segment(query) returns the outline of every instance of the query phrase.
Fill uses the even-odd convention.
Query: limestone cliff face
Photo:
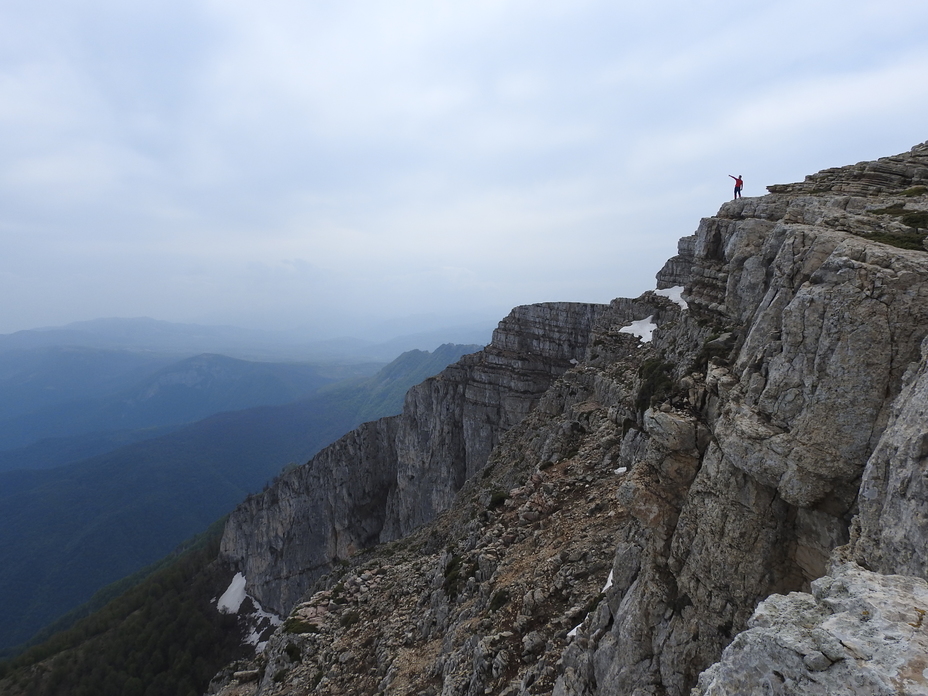
[[[881,227],[881,210],[908,198],[874,190],[872,180],[856,178],[859,171],[886,170],[912,172],[913,178],[892,179],[903,191],[924,184],[928,151],[924,146],[887,164],[828,172],[833,189],[873,195],[869,198],[838,195],[811,186],[777,187],[782,193],[724,204],[717,217],[703,220],[695,236],[681,243],[681,253],[658,277],[678,280],[684,267],[690,315],[684,323],[711,323],[730,333],[731,350],[708,364],[706,371],[690,375],[697,388],[686,409],[666,415],[682,423],[692,420],[709,428],[712,440],[700,456],[689,459],[691,481],[669,481],[663,471],[684,455],[676,445],[667,447],[645,420],[653,464],[647,458],[626,462],[637,469],[623,498],[643,528],[635,534],[635,550],[621,553],[615,568],[635,578],[622,592],[623,610],[615,615],[611,629],[586,651],[595,667],[578,677],[566,672],[557,693],[628,693],[632,692],[686,694],[697,676],[745,624],[759,601],[771,594],[807,589],[810,581],[825,575],[832,550],[847,542],[863,472],[884,431],[898,397],[928,328],[928,258],[925,253],[873,243],[860,235]],[[655,490],[678,490],[679,506],[671,504],[657,515],[649,501]],[[654,341],[666,356],[672,347],[658,331]],[[876,510],[863,515],[864,525],[874,534]],[[583,664],[578,655],[564,662]]]
[[[928,578],[928,481],[926,466],[928,455],[928,342],[923,342],[921,360],[912,365],[904,381],[904,388],[896,402],[887,427],[865,469],[859,496],[859,514],[853,529],[855,538],[850,550],[852,558],[867,567],[883,573],[902,574]]]
[[[550,303],[516,308],[499,326],[490,345],[416,387],[407,394],[402,415],[364,424],[315,456],[309,463],[285,474],[263,494],[251,497],[231,514],[224,533],[220,555],[245,572],[249,590],[264,606],[285,614],[317,577],[364,548],[400,537],[447,508],[466,479],[482,468],[501,434],[525,417],[556,377],[585,355],[591,327],[607,306],[575,303]]]
[[[318,580],[255,664],[261,676],[247,686],[226,675],[212,690],[225,694],[515,694],[681,696],[688,694],[834,693],[827,684],[858,683],[860,694],[928,692],[923,653],[928,575],[926,481],[928,390],[928,256],[922,245],[928,222],[928,143],[896,157],[823,172],[797,184],[771,187],[770,195],[726,203],[715,217],[704,219],[658,275],[658,287],[684,286],[685,310],[657,292],[603,306],[548,305],[519,309],[501,325],[492,345],[412,392],[399,420],[369,424],[316,460],[246,506],[229,522],[227,554],[246,567],[293,547],[255,533],[255,525],[289,535],[292,521],[275,508],[325,509],[325,517],[298,522],[301,540],[318,535],[320,569],[377,540],[406,538],[352,559],[336,573]],[[650,343],[637,340],[627,325],[648,316],[655,327]],[[904,638],[912,650],[876,650],[875,646]],[[254,567],[249,582],[286,576]],[[303,495],[308,503],[280,505],[274,495],[293,501]],[[273,567],[306,573],[287,560]],[[356,438],[373,445],[364,457]]]
[[[810,696],[922,694],[928,692],[925,671],[928,654],[928,631],[923,630],[924,607],[928,606],[928,584],[922,578],[869,572],[852,563],[835,569],[834,574],[814,581],[811,594],[793,593],[788,596],[775,595],[762,602],[750,620],[749,630],[739,634],[724,652],[721,660],[701,675],[693,696],[736,696],[759,693],[801,694]]]

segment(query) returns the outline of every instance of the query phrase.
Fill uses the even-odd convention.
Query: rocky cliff
[[[297,603],[263,655],[218,676],[211,691],[226,694],[554,694],[558,696],[726,694],[928,693],[926,445],[928,318],[928,143],[896,157],[821,172],[797,184],[771,186],[769,195],[729,202],[680,242],[678,254],[658,273],[658,288],[684,287],[685,309],[660,291],[607,305],[544,305],[520,308],[501,324],[492,345],[409,393],[403,416],[364,426],[239,509],[227,527],[224,554],[246,571],[250,590],[278,609]]]
[[[592,304],[552,303],[516,308],[495,330],[491,344],[480,352],[467,357],[409,391],[401,415],[367,423],[316,455],[309,463],[284,475],[262,494],[250,498],[232,514],[224,534],[221,555],[246,574],[250,593],[265,606],[286,614],[314,580],[366,547],[401,537],[449,507],[464,481],[482,468],[501,434],[524,418],[555,379],[585,355],[593,324],[607,307]],[[644,309],[633,303],[626,307],[627,318],[642,318]]]

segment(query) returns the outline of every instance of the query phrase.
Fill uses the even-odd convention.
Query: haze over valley
[[[786,0],[770,3],[602,0],[344,1],[155,0],[147,3],[33,1],[0,4],[0,688],[1,696],[732,696],[770,690],[789,696],[924,694],[928,679],[928,512],[925,485],[928,331],[928,4],[923,0]]]
[[[258,332],[170,324],[148,320],[108,321],[0,336],[0,583],[4,588],[0,609],[7,618],[0,633],[0,651],[12,649],[53,621],[90,599],[96,591],[148,566],[225,514],[247,494],[256,492],[285,467],[304,463],[321,448],[363,422],[400,412],[405,390],[483,344],[437,346],[431,351],[412,349],[386,364],[373,360],[404,344],[429,342],[428,336],[398,337],[387,345],[361,341],[315,348],[328,362],[257,362],[209,352],[184,358],[184,351],[207,348],[241,352],[292,354],[296,346],[270,342]],[[338,347],[343,351],[336,361],[330,357]]]

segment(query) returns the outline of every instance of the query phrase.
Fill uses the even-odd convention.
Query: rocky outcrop
[[[397,418],[385,418],[362,426],[317,454],[309,464],[284,474],[263,494],[250,497],[232,513],[226,524],[219,555],[245,575],[249,593],[265,607],[279,614],[286,614],[314,579],[331,569],[331,564],[377,542],[383,527],[383,515],[392,480]]]
[[[928,144],[893,158],[824,172],[800,184],[772,187],[770,195],[726,203],[715,217],[705,218],[658,275],[658,287],[684,286],[685,309],[654,292],[584,312],[585,331],[530,393],[502,416],[516,391],[507,377],[559,349],[533,329],[496,336],[485,354],[457,367],[474,380],[492,365],[500,369],[494,388],[461,386],[464,396],[409,396],[408,413],[426,426],[417,431],[400,421],[390,442],[419,443],[416,457],[385,484],[389,516],[377,533],[396,539],[445,509],[436,520],[395,543],[350,558],[346,567],[319,580],[253,667],[265,670],[249,693],[363,693],[686,696],[694,687],[705,693],[804,693],[783,685],[853,683],[873,694],[918,662],[889,663],[867,647],[912,625],[916,652],[927,628],[899,607],[923,608],[924,583],[884,573],[926,578],[925,430],[928,384],[921,347],[928,332],[928,262],[919,215],[928,210]],[[429,451],[433,442],[462,443],[456,459]],[[647,343],[628,333],[630,322],[648,318]],[[869,593],[879,629],[856,613]],[[765,655],[784,661],[784,670],[751,668]],[[797,618],[787,620],[782,607],[796,607]],[[468,461],[468,441],[482,453]]]
[[[928,579],[928,477],[926,467],[928,455],[928,342],[923,342],[921,360],[911,366],[903,391],[896,401],[890,422],[865,470],[859,496],[859,512],[854,529],[854,542],[849,551],[852,557],[869,568],[886,573],[899,573]]]
[[[902,696],[928,693],[928,631],[924,627],[928,606],[928,583],[919,578],[872,573],[850,563],[835,570],[834,574],[812,582],[811,594],[772,595],[758,606],[744,631],[726,648],[720,661],[702,674],[691,696],[744,696],[766,694],[825,696],[844,694],[851,696]]]
[[[928,330],[928,260],[925,253],[878,244],[838,228],[853,209],[855,226],[864,227],[868,209],[885,207],[885,198],[859,200],[801,191],[724,204],[717,218],[703,219],[693,241],[682,247],[691,268],[686,297],[692,318],[733,334],[733,350],[710,362],[704,376],[705,402],[695,402],[695,416],[711,431],[711,442],[684,488],[663,483],[660,490],[675,489],[682,503],[655,516],[649,509],[636,516],[645,526],[635,581],[624,592],[610,632],[586,653],[599,668],[587,679],[571,679],[567,669],[559,693],[687,693],[700,671],[708,666],[746,622],[757,602],[771,594],[807,589],[811,581],[825,574],[831,551],[846,542],[862,473],[883,432],[907,370],[919,359],[919,345]],[[893,162],[906,171],[921,172],[928,159],[928,148],[921,147]],[[652,484],[627,495],[631,500],[654,494]],[[668,273],[677,277],[685,259],[673,259]],[[664,461],[679,461],[679,452],[665,446]],[[667,353],[670,347],[657,331],[654,342]],[[902,179],[896,182],[907,188],[921,180]]]
[[[594,323],[601,316],[624,312],[630,320],[643,318],[649,310],[641,303],[616,306],[570,303],[548,303],[517,308],[497,327],[490,345],[408,391],[402,415],[367,423],[316,455],[309,463],[281,476],[266,492],[249,498],[231,514],[222,540],[221,556],[246,575],[249,593],[270,609],[285,614],[316,578],[364,548],[402,536],[448,508],[464,481],[482,468],[501,434],[522,420],[556,378],[585,355]]]

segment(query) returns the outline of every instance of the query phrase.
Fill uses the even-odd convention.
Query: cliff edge
[[[262,654],[217,676],[211,694],[517,694],[675,696],[690,694],[927,693],[928,501],[924,463],[928,453],[928,340],[928,142],[900,155],[818,173],[797,184],[770,186],[771,194],[729,202],[679,243],[679,252],[658,274],[658,291],[604,305],[549,304],[517,308],[500,326],[491,345],[409,392],[402,416],[365,425],[245,504],[230,519],[222,549],[263,603],[291,613]]]

